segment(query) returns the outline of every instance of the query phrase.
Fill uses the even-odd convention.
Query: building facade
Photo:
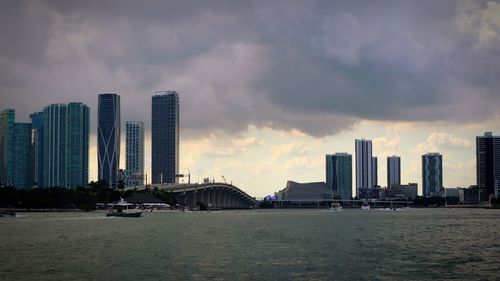
[[[378,158],[375,156],[373,156],[372,159],[372,187],[377,186],[378,186]]]
[[[0,185],[10,185],[19,188],[29,188],[32,186],[31,173],[31,124],[19,123],[15,123],[15,109],[5,109],[0,112]]]
[[[97,134],[98,142],[98,180],[105,180],[111,188],[116,188],[117,186],[120,157],[120,128],[121,124],[120,119],[120,96],[114,93],[98,94],[98,130]]]
[[[144,184],[144,123],[139,121],[126,121],[126,174],[125,185],[129,187],[132,186],[140,186]]]
[[[443,183],[442,164],[442,155],[438,153],[429,153],[422,156],[422,172],[423,194],[425,197],[442,196],[444,195]]]
[[[356,196],[359,197],[361,189],[369,189],[373,187],[372,164],[372,144],[371,140],[359,139],[355,139],[355,153],[356,161],[355,159],[356,173]]]
[[[401,183],[401,160],[399,156],[389,156],[391,157],[387,157],[387,188],[391,188],[394,185],[400,185]]]
[[[330,154],[326,155],[326,181],[327,185],[331,191],[334,198],[339,198],[343,200],[350,200],[352,197],[352,155],[347,153],[337,153],[335,154]]]
[[[14,171],[13,175],[12,184],[17,188],[32,188],[31,157],[31,144],[32,128],[31,123],[14,123],[13,130],[13,155],[16,157],[13,157],[13,163]]]
[[[66,118],[67,106],[64,104],[52,104],[45,107],[43,111],[44,119],[43,136],[44,134],[43,151],[43,187],[64,187],[66,183],[65,181],[66,157]]]
[[[86,187],[88,183],[88,160],[89,156],[88,152],[89,146],[89,108],[85,104],[79,103],[69,103],[67,107],[66,122],[66,150],[65,160],[66,164],[65,179],[65,187],[69,188]]]
[[[79,103],[69,103],[68,105],[64,104],[52,104],[44,108],[43,113],[43,165],[42,163],[43,178],[40,186],[45,187],[64,187],[69,188],[86,187],[88,183],[88,168],[89,126],[89,108],[85,104]]]
[[[500,194],[500,136],[493,136],[491,132],[485,132],[484,136],[476,136],[476,159],[477,163],[476,168],[476,174],[478,190],[478,201],[487,201],[491,196],[499,198]]]
[[[151,132],[152,140],[152,161],[151,165],[152,171],[152,183],[175,183],[179,168],[179,96],[177,92],[173,91],[157,91],[152,98],[152,128]]]
[[[0,112],[0,185],[12,185],[14,176],[14,156],[13,152],[14,138],[13,140],[14,134],[15,111],[14,109],[5,109]]]
[[[43,186],[43,140],[44,142],[43,134],[44,112],[37,112],[30,115],[32,128],[32,136],[31,155],[31,159],[32,181],[34,186],[41,187]]]
[[[409,183],[405,185],[399,184],[394,184],[389,188],[383,189],[384,193],[382,197],[387,200],[392,199],[401,199],[412,200],[417,197],[418,193],[418,184],[416,183]]]

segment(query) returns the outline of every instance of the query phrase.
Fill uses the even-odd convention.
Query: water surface
[[[461,280],[498,279],[498,265],[500,261],[500,210],[448,209],[414,209],[396,212],[377,210],[345,210],[341,212],[313,209],[296,210],[266,210],[180,213],[147,213],[141,218],[106,218],[104,212],[77,213],[22,213],[17,218],[0,218],[0,251],[2,258],[0,265],[0,279],[5,280],[357,280],[403,280],[457,279]]]

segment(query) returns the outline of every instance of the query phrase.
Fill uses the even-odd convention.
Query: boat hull
[[[105,214],[107,215],[105,216],[109,217],[140,217],[142,213],[143,212],[129,212],[131,213],[125,212],[113,212]]]

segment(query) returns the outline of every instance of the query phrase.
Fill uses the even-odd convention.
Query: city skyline
[[[151,94],[158,90],[174,90],[182,95],[179,173],[190,172],[192,181],[209,177],[222,181],[222,175],[255,196],[267,195],[284,186],[287,180],[310,182],[324,180],[324,155],[340,150],[355,155],[352,140],[361,138],[372,139],[373,154],[378,156],[378,185],[386,186],[386,156],[401,156],[401,177],[404,182],[418,182],[421,191],[421,156],[429,151],[443,154],[443,182],[448,187],[476,185],[476,158],[475,137],[483,135],[485,131],[500,132],[500,86],[496,78],[500,73],[500,34],[498,20],[500,5],[495,2],[443,1],[438,4],[431,2],[364,3],[327,1],[280,3],[225,1],[193,5],[177,2],[140,5],[133,2],[85,5],[79,2],[63,3],[52,1],[9,1],[1,4],[0,35],[5,38],[0,45],[1,77],[0,108],[16,108],[16,122],[29,122],[29,115],[55,103],[82,102],[90,107],[89,180],[97,180],[97,93],[114,92],[121,96],[121,120],[142,120],[145,125],[145,171],[151,175]],[[121,137],[121,155],[125,155],[125,140]],[[119,166],[125,169],[125,157],[121,157]]]

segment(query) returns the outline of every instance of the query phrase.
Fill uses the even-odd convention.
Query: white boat
[[[365,200],[361,207],[361,210],[370,210],[370,206],[368,202],[366,201]]]
[[[122,198],[119,199],[121,200],[114,204],[112,204],[112,209],[111,207],[110,212],[105,215],[108,217],[140,217],[142,213],[142,210],[139,210],[135,208],[130,208],[135,205],[127,202]]]
[[[330,206],[330,211],[342,211],[342,207],[340,203],[332,203],[331,208]]]

